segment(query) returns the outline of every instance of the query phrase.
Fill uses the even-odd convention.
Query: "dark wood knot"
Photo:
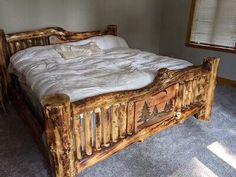
[[[171,70],[170,70],[166,68],[163,68],[159,70],[158,73],[158,78],[162,80],[168,79],[172,78],[172,75]]]

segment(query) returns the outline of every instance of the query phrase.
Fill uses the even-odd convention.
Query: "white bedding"
[[[30,87],[34,93],[38,96],[39,100],[44,96],[53,93],[64,93],[69,95],[72,102],[93,96],[109,92],[129,90],[138,89],[144,87],[153,82],[154,79],[157,72],[160,68],[179,69],[192,65],[192,64],[184,60],[176,59],[163,56],[159,56],[152,53],[131,49],[127,47],[118,47],[104,50],[103,54],[92,56],[86,56],[68,60],[63,59],[61,55],[56,51],[55,46],[45,46],[41,47],[33,47],[19,52],[11,58],[11,64],[15,74],[19,76],[20,80]]]

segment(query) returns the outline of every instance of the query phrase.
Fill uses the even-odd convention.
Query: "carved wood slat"
[[[186,94],[187,98],[186,101],[186,105],[187,107],[190,106],[191,102],[191,82],[192,84],[191,80],[189,81],[187,81],[186,84]]]
[[[200,79],[202,78],[198,78],[197,81],[196,95],[196,100],[199,101],[200,99],[201,92],[200,83]]]
[[[76,151],[76,156],[78,160],[81,160],[82,159],[81,146],[81,122],[80,115],[78,115],[74,116],[76,115],[73,116],[74,126],[75,137]]]
[[[201,101],[205,101],[205,88],[207,84],[205,76],[204,78],[203,76],[200,80],[200,96],[201,100],[200,98]]]
[[[197,82],[196,95],[196,99],[197,101],[201,100],[201,96],[200,98],[201,93],[200,80],[202,78],[198,77],[200,78],[197,78]]]
[[[31,39],[28,39],[27,41],[27,45],[28,47],[32,47],[33,45],[33,43]]]
[[[181,95],[182,97],[182,90],[181,92],[182,86],[179,82],[176,86],[177,91],[176,94],[175,98],[176,98],[175,106],[175,110],[177,113],[181,111],[181,106],[182,104],[181,99],[182,101]]]
[[[188,109],[186,108],[192,105],[192,104],[196,102],[200,102],[204,100],[204,91],[207,83],[206,82],[205,77],[200,77],[202,78],[195,78],[191,80],[184,82],[184,84],[182,84],[182,83],[178,85],[178,96],[176,108],[178,109],[182,107],[182,109]]]
[[[20,41],[16,42],[15,41],[15,45],[16,51],[20,51],[21,50],[21,46]]]
[[[185,83],[183,85],[183,105],[182,105],[184,109],[187,105],[186,103],[187,101],[187,95],[188,97],[187,93],[187,89]]]
[[[90,156],[91,154],[92,156],[92,136],[91,121],[90,112],[86,112],[87,113],[84,113],[85,129],[85,146],[86,154]]]
[[[189,104],[192,105],[193,103],[193,95],[192,97],[193,93],[193,84],[194,80],[195,79],[191,80],[189,84],[190,84],[189,87]]]
[[[102,138],[102,126],[101,115],[101,111],[102,110],[98,109],[94,111],[96,112],[95,113],[96,129],[96,135],[95,146],[96,150],[99,150],[97,151],[101,150]]]
[[[135,109],[134,111],[135,107],[134,102],[129,102],[128,105],[128,112],[127,116],[128,114],[127,129],[127,133],[128,135],[132,135],[134,132],[135,122],[134,115]]]
[[[42,38],[37,38],[36,41],[36,46],[42,46],[43,45],[42,42]]]
[[[195,86],[194,91],[194,98],[195,102],[199,100],[197,100],[199,93],[199,79],[201,78],[197,77],[195,79],[196,88]]]
[[[179,93],[180,107],[180,112],[182,107],[183,108],[185,106],[184,101],[184,83],[180,83],[179,88]]]
[[[47,38],[45,37],[42,38],[43,44],[44,45],[48,45],[47,40]]]
[[[38,44],[37,39],[38,41],[38,38],[34,38],[33,40],[32,38],[33,46],[37,46]]]
[[[39,46],[38,42],[38,38],[34,38],[33,40],[32,38],[33,46]]]
[[[25,49],[27,48],[27,42],[28,41],[24,40],[22,41],[21,42],[22,48]]]
[[[196,79],[193,79],[192,84],[192,88],[191,99],[191,103],[194,103],[195,101],[195,95],[197,86]]]
[[[120,138],[125,138],[126,136],[127,120],[127,105],[126,103],[122,103],[121,105],[120,103],[120,114],[119,118],[120,122]]]
[[[188,109],[192,109],[193,106],[199,104],[200,104],[206,99],[202,99],[204,98],[205,91],[204,91],[207,84],[204,76],[200,77],[197,77],[183,83],[179,83],[177,86],[178,93],[176,97],[176,103],[175,107],[176,113],[176,117],[177,119],[183,116],[181,114],[181,111],[185,111]]]
[[[109,147],[110,145],[110,126],[109,111],[110,111],[109,107],[105,107],[107,108],[104,108],[104,112],[103,116],[104,114],[103,118],[104,116],[103,123],[103,127],[104,135],[103,139],[104,143],[102,144],[106,147]]]
[[[11,54],[14,54],[16,50],[15,51],[15,46],[13,42],[10,42],[9,45],[10,50]]]
[[[119,111],[119,106],[118,104],[114,104],[112,108],[112,140],[113,142],[117,142],[119,137],[119,127],[118,123]]]
[[[9,43],[9,47],[10,49],[11,55],[17,52],[18,51],[34,46],[42,46],[49,45],[49,42],[48,37],[44,37],[40,38],[36,38],[24,40],[21,40],[14,42]]]
[[[22,50],[29,47],[36,46],[41,46],[53,44],[54,44],[77,41],[89,38],[90,37],[103,35],[108,34],[113,35],[117,35],[117,27],[114,25],[109,25],[106,30],[102,31],[82,32],[69,32],[64,30],[64,29],[57,27],[48,28],[39,30],[25,32],[19,33],[15,33],[6,35],[6,38],[8,42],[10,50],[10,55],[12,55],[18,51]],[[49,38],[52,36],[56,37],[56,42],[54,42],[50,43],[50,42]],[[25,42],[25,40],[27,45],[23,45],[23,42]]]
[[[36,42],[37,40],[37,46],[42,46],[43,45],[42,42],[42,38],[37,38]]]

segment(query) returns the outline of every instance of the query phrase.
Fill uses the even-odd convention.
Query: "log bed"
[[[109,25],[107,29],[103,31],[85,32],[68,32],[61,28],[55,27],[25,32],[10,34],[5,34],[3,30],[0,30],[0,56],[1,74],[3,81],[5,97],[9,95],[20,115],[29,125],[36,140],[50,161],[53,176],[58,177],[73,177],[87,168],[92,166],[131,144],[137,142],[142,142],[147,138],[176,124],[182,123],[188,118],[194,115],[198,120],[210,120],[213,101],[216,84],[216,78],[219,61],[219,58],[213,57],[209,57],[205,58],[202,65],[198,66],[191,66],[183,69],[177,70],[160,69],[153,83],[144,88],[136,90],[110,93],[87,98],[80,101],[70,102],[69,96],[58,93],[46,96],[41,101],[45,116],[45,123],[43,127],[33,117],[35,116],[24,101],[24,96],[20,90],[16,90],[13,86],[15,82],[7,72],[10,57],[18,51],[34,46],[42,46],[77,41],[91,37],[108,34],[113,35],[117,35],[117,27],[114,25]],[[46,132],[47,149],[42,141],[43,132]],[[96,122],[94,127],[92,121]]]

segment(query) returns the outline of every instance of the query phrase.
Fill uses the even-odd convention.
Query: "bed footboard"
[[[217,75],[218,71],[219,59],[210,58],[206,58],[204,59],[204,63],[203,65],[206,69],[210,71],[208,75],[207,76],[207,86],[206,86],[204,91],[202,92],[206,92],[205,93],[204,97],[205,95],[204,102],[205,100],[204,108],[199,112],[195,115],[198,119],[203,120],[208,120],[211,118],[212,108],[213,105],[215,92]]]
[[[71,177],[85,169],[107,158],[118,151],[133,143],[143,140],[156,133],[183,122],[189,117],[194,115],[201,120],[209,120],[210,118],[216,82],[216,77],[219,60],[218,58],[206,58],[202,66],[195,66],[176,71],[165,69],[160,69],[154,82],[145,88],[133,91],[128,91],[111,93],[89,98],[78,102],[70,103],[68,96],[61,94],[51,95],[42,100],[44,106],[46,118],[46,130],[48,146],[48,150],[50,155],[52,169],[55,177]]]

